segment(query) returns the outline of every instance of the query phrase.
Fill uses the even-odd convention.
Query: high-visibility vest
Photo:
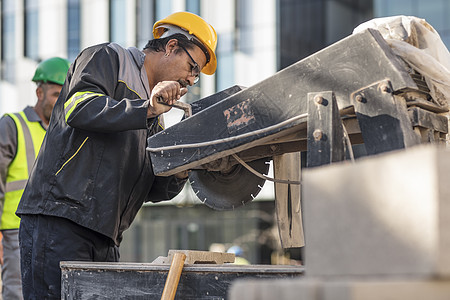
[[[17,130],[17,149],[15,157],[9,166],[6,179],[6,187],[3,211],[1,218],[0,230],[11,229],[19,229],[20,218],[15,215],[17,208],[36,158],[44,138],[46,131],[39,122],[30,122],[23,111],[18,113],[8,114],[15,122]]]

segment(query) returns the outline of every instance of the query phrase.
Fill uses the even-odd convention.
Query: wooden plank
[[[301,203],[301,185],[289,184],[275,183],[276,213],[277,217],[277,221],[281,242],[283,248],[288,248],[303,247],[305,244],[302,222]],[[288,153],[273,157],[274,173],[275,179],[280,179],[296,181],[300,181],[301,175],[301,156],[299,151],[295,153]]]

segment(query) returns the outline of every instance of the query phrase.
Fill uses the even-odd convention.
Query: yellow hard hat
[[[209,60],[202,70],[203,74],[211,75],[215,72],[217,65],[217,61],[215,51],[217,44],[217,35],[213,27],[199,16],[188,12],[176,12],[159,21],[156,22],[153,27],[153,34],[154,38],[161,38],[166,31],[168,34],[177,33],[182,33],[192,40],[196,38],[207,51],[207,59],[209,56]],[[177,27],[183,29],[183,33],[173,29]]]

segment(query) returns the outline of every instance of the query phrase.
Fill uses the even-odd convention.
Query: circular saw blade
[[[264,184],[265,180],[254,175],[243,166],[239,164],[232,167],[231,171],[227,172],[200,170],[192,170],[189,175],[189,179],[193,190],[199,199],[209,207],[218,210],[230,210],[244,205],[248,202],[254,199],[261,189]],[[248,163],[251,167],[260,173],[267,174],[269,167],[268,158],[256,160]]]

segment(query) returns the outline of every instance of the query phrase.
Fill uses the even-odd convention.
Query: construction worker
[[[1,216],[0,229],[3,236],[2,245],[3,245],[2,292],[3,299],[22,299],[22,291],[20,271],[19,236],[19,228],[20,220],[15,214],[19,201],[41,145],[50,120],[52,110],[59,95],[69,67],[69,62],[64,58],[54,57],[43,61],[39,64],[32,79],[37,85],[36,91],[37,101],[34,107],[27,106],[22,112],[5,114],[0,120],[0,198],[3,208]]]
[[[179,193],[187,180],[187,172],[165,177],[154,176],[149,154],[146,150],[148,137],[161,130],[160,115],[170,110],[172,104],[187,92],[187,85],[192,86],[199,78],[200,73],[213,74],[217,65],[215,52],[217,37],[214,28],[198,16],[187,12],[177,12],[157,22],[153,28],[154,39],[150,40],[142,51],[132,47],[126,49],[115,43],[106,43],[85,48],[73,63],[54,109],[51,121],[39,155],[16,213],[21,217],[20,233],[23,294],[26,299],[61,299],[61,272],[59,266],[60,261],[119,261],[118,249],[124,232],[130,225],[144,202],[169,200]]]

